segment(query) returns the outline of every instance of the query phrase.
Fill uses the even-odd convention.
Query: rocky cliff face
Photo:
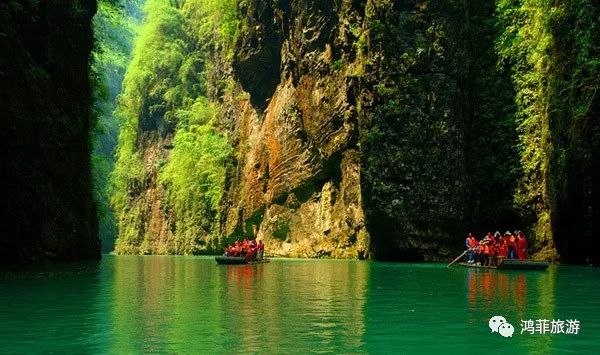
[[[90,170],[90,107],[89,58],[93,43],[91,20],[96,10],[96,1],[49,1],[35,2],[11,0],[0,5],[0,90],[1,124],[0,131],[3,198],[0,209],[2,228],[0,235],[0,263],[15,263],[49,258],[68,260],[100,258],[100,251],[95,210],[91,191]]]
[[[226,116],[235,118],[229,129],[237,141],[238,158],[223,205],[222,234],[232,237],[243,235],[266,239],[273,254],[310,257],[321,256],[413,260],[434,260],[452,255],[466,231],[515,220],[510,201],[514,184],[508,182],[513,175],[493,179],[499,169],[512,169],[517,160],[515,151],[497,149],[491,162],[483,148],[511,134],[514,127],[499,122],[510,121],[510,93],[508,77],[495,74],[495,58],[490,54],[495,38],[488,22],[493,16],[494,6],[472,7],[465,2],[305,1],[277,2],[251,1],[241,10],[243,31],[238,41],[233,65],[235,77],[250,96],[249,102],[240,101]],[[471,47],[464,39],[470,37],[480,45]],[[484,201],[491,197],[496,201],[494,207]],[[470,28],[472,19],[482,21]]]
[[[229,187],[223,202],[222,234],[230,237],[251,236],[266,239],[271,254],[301,257],[326,257],[365,258],[369,251],[369,238],[366,230],[360,184],[360,162],[358,140],[358,120],[356,100],[357,82],[347,75],[346,57],[354,55],[347,20],[358,13],[349,2],[309,1],[275,2],[251,1],[241,10],[244,31],[237,44],[233,67],[242,88],[249,93],[249,101],[237,101],[226,115],[233,118],[229,127],[237,144],[237,163],[229,178]]]
[[[235,74],[242,86],[250,95],[250,104],[229,115],[238,118],[232,129],[238,140],[241,154],[224,203],[224,235],[254,235],[266,239],[275,254],[293,256],[374,257],[380,259],[433,260],[450,254],[471,217],[468,202],[469,175],[465,174],[468,158],[466,138],[471,125],[469,99],[469,48],[461,39],[469,34],[467,4],[462,2],[441,2],[399,3],[356,1],[308,1],[274,2],[254,1],[242,10],[245,31],[238,42],[234,64]]]
[[[466,140],[469,118],[468,84],[469,58],[465,41],[459,40],[467,34],[467,9],[464,2],[387,2],[374,2],[366,5],[366,19],[369,36],[368,68],[363,78],[363,107],[360,113],[361,127],[362,189],[366,199],[365,208],[375,256],[380,259],[431,260],[447,253],[467,221],[467,207]]]
[[[590,222],[596,214],[592,196],[598,187],[596,146],[582,147],[598,134],[590,118],[597,112],[597,45],[591,34],[598,24],[594,16],[576,11],[577,5],[570,1],[558,24],[580,23],[559,42],[545,37],[554,27],[538,17],[549,4],[477,1],[441,1],[311,0],[222,2],[217,14],[226,8],[232,11],[209,26],[199,26],[210,13],[212,2],[184,1],[182,6],[158,2],[176,12],[192,36],[169,30],[167,43],[184,43],[185,50],[175,55],[165,49],[165,62],[150,61],[158,74],[136,86],[145,102],[131,94],[133,133],[121,180],[119,237],[123,252],[182,253],[216,251],[237,238],[250,237],[265,239],[269,254],[298,257],[372,258],[402,260],[437,260],[450,257],[462,248],[463,237],[469,230],[480,234],[505,228],[525,230],[535,251],[543,249],[545,258],[557,258],[557,245],[570,260],[583,261],[584,255],[576,252],[596,228]],[[201,137],[206,127],[190,129],[197,120],[218,130],[233,149],[220,148],[194,156],[191,142],[177,155],[178,137],[196,137],[196,144],[218,140]],[[178,166],[184,182],[175,200],[175,184],[164,177],[172,166]],[[568,87],[575,112],[558,110],[558,97]],[[214,114],[210,121],[190,103],[202,95]],[[206,199],[203,183],[221,198],[217,207],[197,203]],[[164,64],[170,60],[193,69],[184,75]],[[578,60],[570,54],[569,43],[582,43]],[[226,150],[229,158],[204,162],[220,150]],[[214,166],[227,167],[224,182]],[[530,60],[543,52],[540,66]],[[172,164],[176,156],[191,164]],[[574,173],[577,163],[584,167],[581,174]],[[590,14],[598,6],[589,2]],[[202,176],[219,177],[201,182]],[[581,85],[584,99],[577,97]],[[583,237],[568,236],[575,231]]]

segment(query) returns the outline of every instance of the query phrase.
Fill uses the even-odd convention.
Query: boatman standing
[[[257,260],[262,260],[264,255],[264,244],[262,240],[259,240],[258,245],[257,256]]]
[[[469,233],[466,239],[465,244],[468,249],[467,257],[467,261],[468,263],[472,263],[474,262],[473,253],[473,249],[478,245],[477,241],[475,237],[472,233]]]

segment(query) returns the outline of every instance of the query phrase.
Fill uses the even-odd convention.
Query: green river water
[[[484,271],[457,266],[447,269],[443,264],[404,264],[354,261],[277,259],[267,264],[243,266],[218,266],[210,257],[153,256],[105,256],[100,263],[67,265],[45,269],[0,271],[0,353],[240,353],[434,353],[447,354],[600,353],[600,269],[570,266],[553,266],[545,272]],[[521,334],[521,320],[570,319],[579,321],[578,334]],[[488,319],[496,315],[504,316],[516,329],[511,338],[490,331]]]

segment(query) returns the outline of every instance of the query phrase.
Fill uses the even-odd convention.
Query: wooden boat
[[[461,262],[457,264],[459,264],[466,267],[475,268],[492,269],[497,269],[497,267],[495,266],[488,266],[478,265],[474,263]]]
[[[509,259],[505,259],[499,266],[487,266],[472,264],[466,262],[462,262],[459,264],[466,267],[477,268],[491,269],[514,270],[543,270],[548,269],[549,263],[544,261],[524,260]]]
[[[240,265],[247,264],[253,264],[266,263],[270,262],[270,259],[266,259],[266,258],[261,260],[247,261],[245,257],[217,256],[216,255],[215,259],[218,264]]]

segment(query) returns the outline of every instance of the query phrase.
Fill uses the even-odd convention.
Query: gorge
[[[100,257],[97,220],[104,220],[102,239],[119,254],[187,254],[220,253],[224,245],[243,237],[264,239],[272,256],[425,261],[447,260],[460,253],[466,232],[524,229],[535,257],[560,262],[597,264],[600,161],[600,3],[595,0],[402,1],[378,0],[153,0],[130,2],[99,0],[99,15],[111,11],[116,27],[130,25],[118,36],[100,36],[96,26],[96,47],[118,55],[92,59],[92,17],[96,11],[95,1],[39,2],[12,0],[0,6],[0,101],[2,108],[3,167],[9,182],[2,208],[2,262],[43,258],[75,259]],[[106,79],[92,89],[89,74]],[[113,128],[93,132],[96,120]],[[108,92],[98,100],[99,89]],[[111,52],[116,40],[122,45]]]

